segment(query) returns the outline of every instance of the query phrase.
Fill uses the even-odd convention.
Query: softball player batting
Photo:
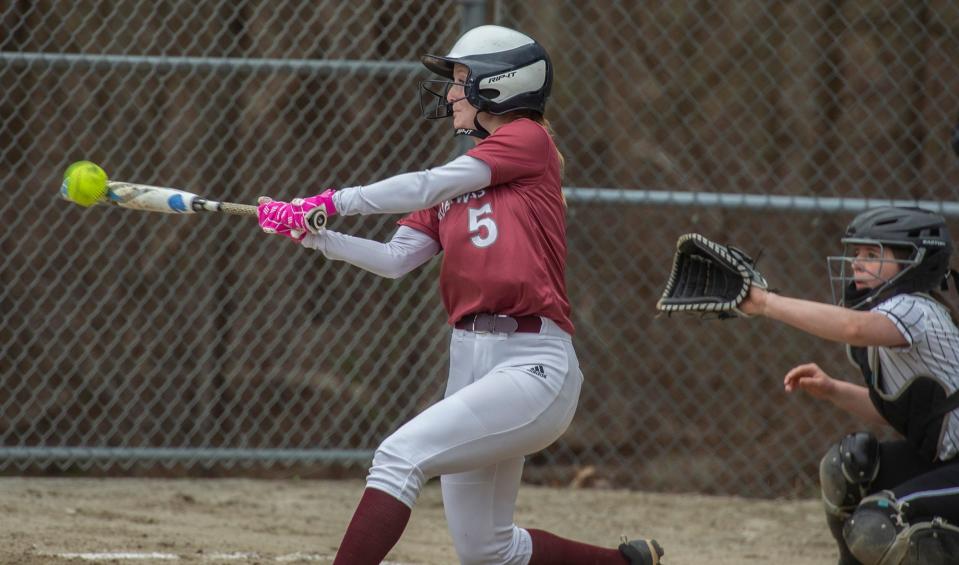
[[[286,203],[263,200],[258,210],[262,229],[292,238],[334,260],[343,260],[386,277],[399,277],[444,252],[439,285],[452,329],[449,376],[444,399],[415,417],[382,442],[376,451],[365,490],[337,553],[335,565],[379,564],[401,536],[423,483],[439,474],[450,535],[462,564],[658,564],[663,551],[654,540],[635,540],[611,549],[570,541],[544,531],[519,528],[512,522],[525,456],[549,446],[566,430],[574,414],[583,379],[571,339],[573,331],[565,283],[565,207],[560,184],[562,161],[543,116],[552,81],[552,65],[543,47],[523,33],[497,26],[482,26],[463,34],[447,56],[423,56],[425,66],[444,79],[423,82],[421,94],[425,118],[451,118],[457,134],[475,137],[478,144],[463,156],[432,170],[400,175],[367,186],[348,188]],[[330,214],[408,213],[390,242],[383,244],[328,231],[303,237],[306,213],[320,205]]]
[[[865,211],[850,223],[842,240],[846,248],[842,257],[829,257],[830,277],[840,307],[780,296],[754,287],[740,309],[747,314],[768,316],[825,339],[847,343],[850,358],[865,378],[865,387],[833,379],[814,364],[798,365],[784,376],[785,391],[803,390],[871,423],[891,426],[903,436],[904,440],[879,442],[870,432],[849,434],[827,451],[820,464],[820,480],[827,522],[839,546],[839,565],[943,565],[959,563],[959,378],[959,332],[956,313],[937,291],[946,288],[952,244],[943,217],[917,208],[886,207]]]

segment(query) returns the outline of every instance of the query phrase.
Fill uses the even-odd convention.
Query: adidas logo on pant
[[[548,378],[542,365],[535,365],[525,370],[529,373],[535,376],[542,378]]]

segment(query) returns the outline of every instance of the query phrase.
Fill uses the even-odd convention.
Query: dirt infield
[[[0,564],[79,563],[269,563],[330,562],[364,484],[358,481],[90,479],[0,478]],[[835,554],[817,501],[766,501],[691,495],[665,495],[616,490],[587,490],[526,486],[520,491],[517,522],[597,544],[614,545],[621,534],[657,537],[666,548],[668,565],[735,565],[750,564],[809,565],[833,562]],[[432,481],[422,495],[405,535],[389,557],[392,563],[408,565],[457,564],[446,530],[437,482]]]

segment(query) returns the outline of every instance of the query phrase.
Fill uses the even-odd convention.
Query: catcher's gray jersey
[[[943,384],[948,395],[959,389],[959,329],[951,320],[947,309],[929,296],[922,294],[902,294],[889,299],[876,306],[873,311],[883,314],[895,324],[909,345],[899,348],[877,347],[882,374],[881,391],[885,394],[895,394],[912,378],[918,376],[928,376],[936,379]],[[954,410],[947,417],[939,447],[939,456],[943,461],[954,457],[959,449],[959,411]]]

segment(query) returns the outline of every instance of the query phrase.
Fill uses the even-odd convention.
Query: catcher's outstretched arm
[[[875,346],[896,347],[907,346],[908,342],[893,322],[884,315],[877,312],[859,311],[819,302],[788,297],[762,290],[751,292],[749,309],[754,309],[763,316],[780,321],[813,335],[826,339],[855,346]]]

